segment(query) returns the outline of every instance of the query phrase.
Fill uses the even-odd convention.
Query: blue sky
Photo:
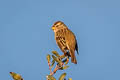
[[[79,64],[75,65],[71,63],[69,64],[70,66],[68,70],[64,71],[68,73],[66,77],[71,77],[75,80],[120,80],[120,4],[119,6],[120,1],[118,0],[58,0],[5,0],[1,0],[0,3],[0,80],[10,80],[12,79],[8,72],[12,71],[20,74],[23,76],[24,80],[46,80],[45,76],[50,73],[49,72],[49,71],[46,59],[46,55],[51,53],[52,50],[55,50],[62,54],[58,47],[57,46],[54,39],[54,34],[52,30],[51,29],[52,24],[57,21],[60,20],[64,22],[75,34],[78,42],[80,55],[78,57],[76,54],[78,63]],[[59,78],[58,77],[59,75],[64,72],[60,71],[55,74],[55,77]]]

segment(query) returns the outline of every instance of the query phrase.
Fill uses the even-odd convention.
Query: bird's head
[[[54,23],[52,27],[52,29],[55,33],[56,32],[61,29],[67,28],[65,24],[63,22],[59,21],[58,21]]]

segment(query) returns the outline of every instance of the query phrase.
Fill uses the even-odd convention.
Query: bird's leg
[[[66,54],[65,52],[62,56],[61,54],[61,57],[62,62],[66,64],[68,64],[70,55],[69,55],[68,51]],[[64,57],[66,59],[62,60]]]
[[[64,54],[59,57],[59,61],[60,59],[62,62],[62,64],[65,64],[63,63],[68,64],[70,55],[68,50],[64,50]],[[63,58],[64,60],[62,60]],[[64,59],[64,58],[65,58],[66,59]]]
[[[58,58],[61,62],[61,64],[58,64],[62,67],[64,64],[65,63],[61,60],[65,58],[65,55],[64,54],[59,57]]]
[[[67,52],[66,50],[66,59],[65,64],[68,64],[70,55],[68,50]]]

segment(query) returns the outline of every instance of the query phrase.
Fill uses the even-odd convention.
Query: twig
[[[64,63],[63,62],[61,66],[57,65],[56,66],[52,73],[49,75],[54,75],[57,71],[58,70],[62,67],[63,67]]]
[[[49,69],[50,71],[50,75],[52,73],[51,66],[50,67],[50,62],[48,62]]]

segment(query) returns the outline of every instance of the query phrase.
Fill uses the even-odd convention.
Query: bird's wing
[[[76,42],[75,37],[72,31],[68,30],[68,32],[66,34],[66,40],[67,44],[71,50],[72,49],[75,50],[75,46]]]
[[[71,57],[71,61],[76,64],[77,64],[77,61],[75,55],[75,48],[76,42],[74,34],[73,35],[72,31],[68,30],[67,34],[66,35],[66,43],[70,53]]]
[[[73,32],[69,30],[68,29],[68,33],[65,35],[67,36],[66,39],[68,43],[67,43],[69,46],[71,50],[72,48],[75,52],[76,49],[77,53],[78,54],[79,54],[78,50],[78,46],[76,38]]]

